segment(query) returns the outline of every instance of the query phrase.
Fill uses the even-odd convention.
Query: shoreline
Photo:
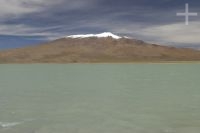
[[[0,65],[35,65],[39,64],[50,65],[62,65],[75,64],[79,65],[77,64],[92,64],[90,65],[95,64],[200,64],[200,61],[136,61],[134,62],[82,62],[72,63],[74,62],[70,63],[71,62],[67,63],[57,62],[42,63],[44,62],[39,63],[41,62],[36,63],[32,62],[34,63],[0,63]]]

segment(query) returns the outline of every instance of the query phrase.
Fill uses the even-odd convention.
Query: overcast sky
[[[168,45],[194,47],[200,47],[200,0],[0,0],[0,48],[10,48],[28,45],[31,44],[36,44],[69,35],[74,34],[98,33],[105,32],[112,32],[118,35],[124,35],[150,42]],[[185,17],[176,17],[176,12],[185,12],[185,3],[189,3],[189,11],[198,13],[198,17],[190,17],[190,21],[188,26],[185,25]]]

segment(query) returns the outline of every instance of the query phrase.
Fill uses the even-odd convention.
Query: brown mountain
[[[92,37],[88,38],[65,38],[59,39],[54,41],[39,45],[21,48],[2,51],[0,53],[0,63],[80,63],[85,63],[108,62],[150,62],[171,61],[200,61],[200,51],[190,49],[162,46],[154,44],[149,44],[142,41],[131,39],[124,38],[118,39],[114,39],[111,37],[98,38],[96,37]]]

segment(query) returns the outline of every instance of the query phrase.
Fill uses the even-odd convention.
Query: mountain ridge
[[[2,51],[0,53],[0,63],[105,63],[112,63],[116,62],[116,63],[120,62],[124,63],[133,62],[153,62],[184,61],[200,61],[200,51],[195,50],[186,48],[178,48],[166,46],[163,46],[155,44],[150,44],[143,41],[134,39],[126,38],[122,37],[118,39],[111,37],[113,36],[96,37],[92,36],[88,37],[80,37],[66,37],[49,42],[43,44],[21,48],[14,49]]]

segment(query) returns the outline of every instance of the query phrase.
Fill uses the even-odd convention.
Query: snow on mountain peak
[[[123,37],[121,37],[113,34],[114,33],[108,32],[103,32],[105,33],[95,34],[91,34],[77,35],[72,35],[65,37],[68,38],[86,38],[93,37],[102,38],[111,37],[115,39],[119,39]]]

